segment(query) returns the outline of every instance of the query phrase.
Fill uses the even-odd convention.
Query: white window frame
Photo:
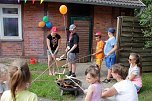
[[[9,41],[21,41],[22,39],[22,29],[21,14],[21,5],[17,4],[0,4],[0,40],[6,41],[4,40]],[[19,31],[18,36],[4,36],[4,29],[3,22],[3,18],[18,18],[18,33]],[[3,14],[2,9],[3,8],[17,8],[18,10],[18,14]]]

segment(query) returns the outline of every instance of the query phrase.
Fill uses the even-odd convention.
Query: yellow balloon
[[[67,12],[67,7],[65,5],[61,5],[59,9],[60,13],[62,14],[66,14]]]

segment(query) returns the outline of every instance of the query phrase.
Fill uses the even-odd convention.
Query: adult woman
[[[121,64],[116,64],[112,66],[112,74],[113,78],[117,80],[117,83],[112,86],[112,87],[108,89],[104,89],[106,90],[102,93],[102,98],[110,97],[115,95],[116,99],[116,101],[138,101],[138,97],[135,86],[134,85],[130,80],[126,79],[126,78],[128,74],[128,70],[125,66],[124,68]]]

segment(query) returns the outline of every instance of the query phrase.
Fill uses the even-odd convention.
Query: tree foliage
[[[145,36],[146,37],[148,37],[145,39],[150,39],[146,41],[146,45],[144,46],[148,47],[152,47],[152,0],[143,0],[143,1],[146,5],[146,7],[142,13],[140,17],[140,24],[146,28],[143,30],[143,32]]]

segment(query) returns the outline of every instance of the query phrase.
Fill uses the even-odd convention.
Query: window
[[[0,4],[0,39],[3,40],[14,40],[14,41],[18,40],[22,40],[22,29],[21,25],[22,27],[21,20],[21,6],[16,4]]]

